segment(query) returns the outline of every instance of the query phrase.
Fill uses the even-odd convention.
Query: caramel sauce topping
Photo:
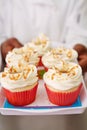
[[[45,45],[46,44],[48,40],[44,38],[42,38],[42,39],[38,37],[36,40],[35,42],[34,40],[35,45],[41,45],[41,44]]]
[[[60,74],[65,73],[69,76],[75,76],[76,75],[76,71],[75,71],[77,67],[78,69],[78,66],[77,65],[71,68],[69,68],[69,65],[67,63],[63,62],[63,65],[60,71],[57,67],[54,67],[54,68],[59,75],[62,75]]]
[[[68,50],[67,57],[71,58],[72,57],[72,53],[73,52],[69,51]]]
[[[18,80],[20,78],[20,74],[18,73],[19,74],[11,75],[8,77],[12,80]]]
[[[29,62],[29,56],[28,55],[24,55],[24,60],[27,62]]]
[[[2,78],[6,77],[7,73],[5,72],[2,73]]]
[[[51,79],[53,80],[55,75],[53,72]]]
[[[17,71],[15,67],[14,69],[13,65],[8,71],[10,73],[16,73]]]

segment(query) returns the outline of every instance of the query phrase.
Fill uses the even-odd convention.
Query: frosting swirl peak
[[[2,86],[6,88],[11,90],[12,89],[23,87],[27,86],[30,85],[28,86],[32,85],[38,81],[37,72],[37,68],[33,65],[26,65],[28,66],[24,66],[19,69],[12,66],[13,67],[6,68],[5,67],[4,72],[0,73],[0,79]]]
[[[55,89],[62,90],[68,90],[72,88],[77,87],[81,84],[82,80],[82,70],[80,66],[78,64],[70,62],[66,62],[68,63],[63,63],[62,67],[60,68],[57,66],[53,67],[53,68],[48,70],[44,75],[44,79],[45,83]]]

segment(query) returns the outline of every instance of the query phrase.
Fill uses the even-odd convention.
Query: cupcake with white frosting
[[[51,44],[48,38],[48,37],[43,34],[41,34],[35,39],[31,41],[33,42],[28,43],[29,47],[33,48],[38,54],[40,58],[41,59],[44,54],[48,51],[50,50],[50,44]],[[39,65],[41,66],[42,65],[41,60]]]
[[[13,67],[6,67],[4,70],[4,72],[0,73],[0,81],[4,91],[7,99],[9,103],[13,104],[11,105],[20,106],[27,105],[31,103],[35,100],[36,96],[36,95],[38,84],[37,70],[36,66],[32,65],[26,65],[28,66],[24,66],[20,67],[20,69]]]
[[[39,58],[37,53],[35,52],[34,51],[32,48],[25,46],[24,47],[18,48],[16,48],[9,52],[6,57],[6,63],[9,68],[9,66],[12,67],[10,66],[18,67],[21,63],[22,65],[25,64],[32,64],[36,66],[38,66],[40,58]]]
[[[77,62],[77,58],[78,56],[77,52],[73,49],[61,47],[56,48],[51,49],[51,51],[47,52],[42,58],[42,62],[45,68],[47,68],[47,69],[52,67],[56,65],[54,64],[60,64],[58,63],[62,61],[61,60],[72,62]]]
[[[53,68],[48,70],[44,75],[43,79],[44,79],[46,89],[48,96],[50,102],[57,105],[64,106],[70,105],[74,103],[78,97],[79,94],[82,86],[82,70],[80,66],[78,64],[70,62],[64,62],[61,67],[57,66],[53,67]]]

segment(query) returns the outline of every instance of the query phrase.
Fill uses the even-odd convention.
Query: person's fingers
[[[79,59],[79,64],[82,68],[83,73],[87,72],[87,56],[82,56],[80,60]],[[83,57],[84,57],[84,58],[83,59]]]
[[[79,55],[79,60],[83,59],[87,59],[87,54],[83,54],[85,55]]]
[[[13,46],[13,48],[19,48],[23,46],[16,38],[13,38],[9,39],[9,44]]]
[[[83,45],[78,43],[78,45],[77,43],[74,47],[74,51],[75,49],[78,53],[78,55],[82,55],[81,54],[87,53],[87,48]]]
[[[5,49],[4,47],[3,54],[4,60],[8,52],[12,50],[13,48],[13,46],[8,45],[8,47],[7,45]]]
[[[1,44],[1,51],[3,60],[5,61],[5,58],[8,52],[15,48],[23,47],[22,46],[22,44],[15,38],[12,38],[8,39],[4,42]]]
[[[4,42],[1,46],[1,51],[3,59],[5,59],[6,56],[8,52],[12,50],[13,48],[14,47],[10,45],[6,42]]]
[[[84,55],[79,55],[78,57],[78,61],[80,61],[86,59],[87,59],[87,54],[82,54]]]

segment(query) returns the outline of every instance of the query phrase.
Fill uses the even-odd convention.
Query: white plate
[[[57,115],[72,114],[80,114],[84,112],[87,107],[87,92],[86,87],[83,80],[83,84],[83,89],[82,87],[81,92],[79,96],[80,97],[80,101],[81,105],[80,104],[79,106],[77,102],[76,105],[75,105],[64,107],[57,106],[50,103],[47,96],[44,86],[44,84],[42,80],[40,80],[39,83],[39,85],[37,93],[36,100],[31,104],[24,107],[16,108],[18,107],[10,106],[10,103],[9,106],[2,91],[2,90],[1,88],[0,95],[0,110],[1,114],[6,115]]]

